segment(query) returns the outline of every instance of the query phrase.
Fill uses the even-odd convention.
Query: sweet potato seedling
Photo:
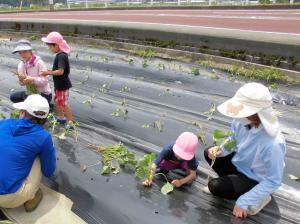
[[[0,113],[0,119],[6,119],[6,116],[2,113]]]
[[[165,195],[166,195],[174,190],[174,188],[172,184],[169,181],[165,174],[161,173],[152,174],[151,167],[155,159],[155,154],[153,153],[149,154],[144,155],[144,157],[138,161],[136,168],[136,176],[139,180],[143,180],[147,179],[149,180],[153,178],[155,176],[161,175],[162,176],[165,178],[166,182],[161,189],[161,192]]]
[[[39,93],[37,87],[33,84],[27,84],[26,87],[26,94],[28,95],[37,94]],[[18,76],[19,77],[22,75],[16,71],[12,71],[14,75]]]
[[[149,61],[145,59],[145,60],[142,61],[142,65],[144,69],[145,68],[149,66],[148,62]]]
[[[192,67],[190,72],[192,72],[190,73],[196,76],[200,75],[200,73],[199,68],[195,67]]]
[[[20,111],[18,110],[12,110],[10,114],[10,118],[15,119],[19,118],[20,114]]]
[[[125,92],[130,92],[131,90],[131,88],[126,85],[122,87],[119,92],[122,92],[120,93]]]
[[[212,120],[213,116],[216,111],[216,107],[214,103],[213,103],[211,107],[208,111],[203,113],[203,115],[207,116],[207,120],[210,121],[208,120]]]
[[[98,88],[99,92],[105,93],[108,92],[111,88],[111,84],[113,83],[104,83],[104,85],[103,83],[99,89]]]
[[[111,145],[105,146],[107,147],[102,147],[97,145],[89,144],[88,147],[101,154],[102,158],[101,159],[104,165],[101,171],[102,176],[103,175],[110,174],[110,173],[117,174],[120,172],[120,168],[123,167],[128,167],[134,169],[137,163],[134,153],[131,152],[121,143],[113,145]]]
[[[115,112],[114,110],[113,113],[110,115],[117,117],[123,117],[125,119],[127,118],[128,112],[129,112],[127,108],[128,106],[128,101],[127,103],[126,99],[122,99],[124,100],[121,103],[121,107],[116,108]]]
[[[224,132],[220,130],[215,130],[213,134],[213,138],[214,144],[218,147],[218,151],[222,149],[223,149],[229,152],[232,152],[236,146],[236,140],[234,140],[234,133],[229,131],[225,132]],[[216,160],[216,159],[217,158],[213,159],[210,166],[212,171],[212,168]],[[207,176],[210,177],[210,176],[211,175]]]
[[[152,128],[150,127],[154,128],[157,128],[159,132],[162,132],[164,127],[164,121],[160,119],[153,122],[154,123],[146,124],[142,125],[142,128]]]

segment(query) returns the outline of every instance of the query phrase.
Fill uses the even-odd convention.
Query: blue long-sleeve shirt
[[[35,159],[38,155],[40,157],[41,165],[41,169],[44,176],[48,177],[52,175],[56,167],[56,155],[51,136],[42,126],[34,123],[28,119],[10,119],[0,121],[0,195],[15,193],[20,187],[29,174]]]
[[[232,163],[236,167],[238,171],[244,174],[248,177],[259,182],[257,185],[248,192],[240,196],[236,202],[239,207],[246,209],[250,206],[259,204],[264,199],[271,194],[281,185],[284,167],[284,160],[286,149],[286,144],[283,135],[279,132],[277,136],[274,138],[268,135],[262,125],[257,128],[253,127],[250,129],[246,127],[236,120],[234,120],[232,124],[232,130],[235,134],[234,138],[237,142],[235,150],[235,154],[232,159]],[[227,154],[224,149],[222,157]]]

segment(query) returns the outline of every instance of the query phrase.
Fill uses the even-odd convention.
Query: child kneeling
[[[180,169],[187,172],[187,176],[181,179],[176,179],[171,182],[175,187],[180,187],[185,184],[189,184],[193,182],[196,178],[196,171],[199,164],[195,157],[196,150],[198,145],[198,139],[196,135],[190,132],[184,132],[176,140],[175,144],[171,144],[164,147],[157,157],[152,165],[151,170],[151,174],[149,178],[143,182],[143,186],[151,186],[153,178],[155,173],[166,173],[171,170]]]

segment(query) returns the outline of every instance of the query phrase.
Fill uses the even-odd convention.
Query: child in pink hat
[[[175,187],[181,187],[182,185],[191,183],[195,180],[196,176],[196,171],[199,164],[195,157],[196,150],[198,145],[198,137],[194,134],[190,132],[184,132],[179,136],[174,144],[168,145],[164,147],[157,157],[152,165],[150,178],[144,181],[143,184],[145,186],[151,186],[153,177],[155,172],[166,173],[171,170],[180,169],[188,173],[188,175],[181,179],[176,179],[171,182]]]
[[[55,93],[54,99],[56,108],[58,115],[57,121],[61,124],[66,124],[66,129],[74,129],[73,122],[73,117],[72,110],[70,106],[68,101],[69,97],[69,90],[72,86],[69,76],[70,72],[70,68],[68,56],[70,52],[70,48],[66,41],[65,41],[60,33],[56,32],[50,32],[47,37],[43,37],[42,40],[44,42],[49,46],[50,51],[56,54],[54,61],[53,67],[51,71],[46,71],[42,73],[45,76],[52,75],[54,83]]]

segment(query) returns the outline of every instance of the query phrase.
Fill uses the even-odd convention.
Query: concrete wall
[[[58,20],[54,21],[40,20],[36,21],[32,20],[16,20],[11,21],[0,20],[0,30],[10,30],[26,32],[32,32],[47,33],[51,31],[58,31],[65,35],[75,36],[80,35],[88,36],[103,39],[135,43],[151,43],[157,46],[164,45],[171,45],[167,47],[181,48],[186,48],[196,52],[210,53],[220,55],[225,52],[233,57],[236,52],[243,52],[248,55],[252,55],[249,60],[253,60],[257,57],[269,57],[270,60],[277,60],[277,57],[285,57],[281,60],[288,60],[292,61],[295,65],[300,62],[300,40],[299,35],[292,35],[246,31],[242,31],[226,29],[200,28],[181,26],[175,26],[151,24],[145,24],[141,25],[137,23],[79,21],[66,20],[68,21]],[[300,70],[298,67],[292,68],[291,65],[286,65],[288,69]]]

